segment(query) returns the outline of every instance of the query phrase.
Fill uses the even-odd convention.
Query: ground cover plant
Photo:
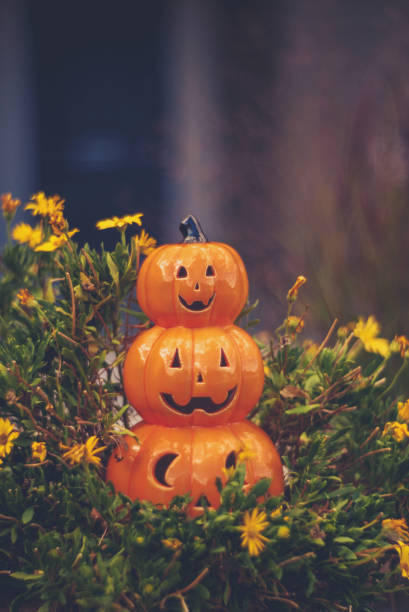
[[[107,458],[132,424],[133,412],[123,399],[122,366],[127,349],[137,333],[150,325],[135,300],[135,285],[141,258],[157,245],[141,226],[141,213],[99,222],[100,231],[120,231],[114,250],[80,248],[66,219],[63,199],[39,192],[25,206],[32,215],[31,223],[14,223],[14,214],[20,203],[9,194],[2,195],[2,209],[9,235],[1,258],[0,316],[0,589],[12,599],[11,609],[70,610],[234,610],[375,611],[379,602],[409,593],[408,475],[409,471],[409,400],[398,391],[409,357],[409,339],[399,334],[389,340],[382,337],[374,317],[364,318],[340,328],[335,321],[320,344],[305,339],[307,322],[297,299],[307,279],[300,275],[288,292],[282,326],[257,338],[265,365],[265,389],[250,418],[273,438],[285,466],[286,490],[281,498],[265,497],[269,482],[261,480],[248,492],[243,492],[247,455],[244,447],[237,464],[227,469],[227,485],[219,484],[222,504],[216,511],[205,507],[201,518],[186,519],[187,496],[176,497],[169,508],[159,508],[147,502],[131,501],[103,480]],[[238,324],[251,329],[252,305],[241,314]]]

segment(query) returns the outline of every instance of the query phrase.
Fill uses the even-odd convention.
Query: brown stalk
[[[124,601],[130,610],[134,610],[135,608],[135,604],[124,594],[122,594],[121,597]]]
[[[366,439],[361,443],[360,448],[362,450],[377,434],[380,430],[379,426],[378,426],[374,428],[374,429]]]
[[[301,555],[295,556],[282,562],[278,564],[278,567],[283,567],[287,565],[302,559],[307,558],[314,557],[316,556],[314,552],[308,552],[306,553]]]
[[[346,339],[344,343],[340,348],[337,354],[336,358],[334,362],[334,366],[338,363],[339,359],[345,354],[348,348],[349,344],[354,335],[352,331]]]
[[[27,414],[36,429],[38,426],[38,424],[33,415],[30,409],[19,402],[18,401],[14,401],[15,405],[21,410]]]
[[[98,311],[100,307],[106,303],[110,300],[112,296],[110,295],[102,299],[101,301],[94,305],[92,305],[93,312],[86,318],[85,323],[86,325],[94,316],[96,311]]]
[[[0,514],[0,519],[5,520],[11,521],[17,523],[18,525],[20,521],[14,517],[2,514]]]
[[[348,389],[343,390],[336,393],[336,389],[343,383],[347,383],[350,379],[355,380],[361,373],[361,366],[358,366],[346,374],[338,380],[330,387],[324,391],[318,396],[310,400],[314,403],[317,403],[325,399],[327,402],[331,399],[336,399],[348,392]]]
[[[264,598],[274,601],[282,602],[294,609],[300,610],[301,609],[299,605],[297,603],[290,599],[282,597],[270,595],[268,594],[263,594]]]
[[[302,373],[302,376],[306,371],[310,366],[311,366],[318,356],[329,340],[338,322],[338,318],[335,318],[327,334],[314,355],[310,362],[307,363]]]
[[[386,452],[390,452],[392,450],[391,447],[384,447],[386,448],[377,449],[369,452],[359,457],[347,466],[349,468],[366,458],[373,455]]]
[[[95,281],[98,287],[99,286],[100,286],[99,280],[91,259],[87,252],[83,249],[81,251],[86,259],[89,265],[93,275]]]
[[[36,528],[38,528],[41,533],[45,533],[46,531],[46,529],[44,527],[37,523],[32,522],[28,524],[28,526]]]
[[[209,567],[205,567],[193,581],[186,586],[174,592],[169,594],[163,598],[159,605],[160,609],[164,609],[166,604],[167,600],[174,597],[180,599],[183,609],[188,611],[185,601],[182,594],[187,592],[194,588],[206,575],[209,571]]]
[[[98,318],[102,324],[109,340],[112,344],[112,337],[109,329],[101,314],[93,307],[93,311],[94,313]]]
[[[52,431],[47,430],[39,425],[32,414],[31,410],[18,401],[15,401],[14,404],[21,410],[27,414],[36,429],[42,432],[46,437],[50,437],[56,441],[59,439],[51,432]]]
[[[27,467],[39,467],[44,465],[50,462],[47,460],[46,460],[42,462],[30,463],[25,463],[24,466]]]
[[[169,564],[168,565],[165,569],[163,575],[163,579],[166,577],[171,569],[175,564],[177,560],[180,556],[182,551],[180,549],[176,551],[175,552],[172,557]]]

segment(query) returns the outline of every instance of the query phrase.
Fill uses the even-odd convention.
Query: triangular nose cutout
[[[201,373],[199,371],[197,378],[197,382],[203,382],[203,377]]]
[[[198,281],[195,285],[194,290],[199,290],[199,284]]]

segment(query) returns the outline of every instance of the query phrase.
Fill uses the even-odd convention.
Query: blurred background
[[[114,231],[97,232],[94,222],[108,216],[144,212],[144,227],[161,242],[179,241],[178,223],[187,212],[197,215],[210,239],[228,242],[239,250],[248,268],[252,299],[260,298],[261,329],[275,328],[285,316],[285,294],[299,273],[309,278],[301,293],[300,313],[308,305],[308,334],[323,334],[336,315],[343,324],[361,315],[375,314],[383,326],[383,336],[409,332],[408,309],[409,214],[408,203],[409,133],[409,3],[405,0],[362,0],[353,3],[342,0],[131,0],[104,1],[0,0],[0,189],[24,200],[40,189],[50,195],[57,193],[66,198],[66,213],[72,227],[80,227],[79,240],[97,246],[102,239],[110,247],[117,237]]]

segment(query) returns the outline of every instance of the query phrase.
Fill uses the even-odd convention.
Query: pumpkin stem
[[[192,215],[189,215],[180,223],[179,228],[184,238],[184,243],[203,242],[208,242],[208,241],[202,229],[198,220]]]

